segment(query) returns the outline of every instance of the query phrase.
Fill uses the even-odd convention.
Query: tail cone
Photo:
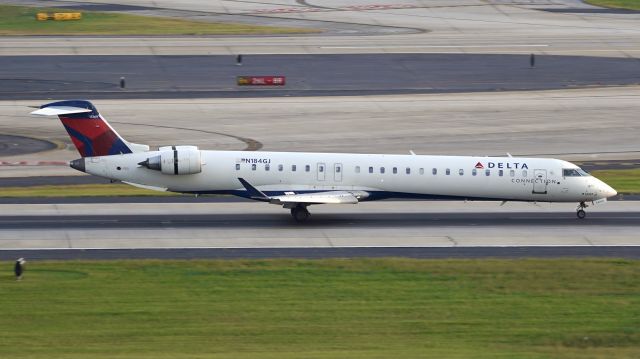
[[[81,159],[72,160],[69,165],[72,168],[82,172],[86,172],[85,169],[85,159],[83,158],[79,158]]]

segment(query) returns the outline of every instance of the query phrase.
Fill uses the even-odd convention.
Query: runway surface
[[[366,255],[449,256],[508,256],[535,255],[548,256],[558,254],[589,256],[623,254],[622,248],[640,246],[640,201],[619,201],[589,208],[587,218],[579,221],[575,216],[575,204],[544,204],[508,203],[502,207],[498,202],[459,202],[381,201],[348,206],[313,206],[311,220],[303,224],[294,223],[287,211],[277,206],[254,202],[158,203],[7,204],[0,204],[0,251],[5,258],[21,253],[51,258],[72,258],[86,256],[93,258],[108,258],[131,255],[135,257],[273,257],[290,256],[299,257]],[[557,252],[547,249],[522,249],[531,247],[567,247]],[[451,248],[447,250],[428,251],[428,248]]]
[[[342,95],[492,91],[561,89],[594,86],[631,85],[640,84],[640,63],[637,59],[569,56],[536,56],[532,68],[530,56],[521,55],[424,54],[348,54],[344,55],[256,55],[243,57],[242,66],[237,66],[234,56],[0,56],[0,96],[6,99],[41,99],[55,93],[58,98],[120,98],[124,99],[139,98],[244,97]],[[286,86],[236,86],[236,76],[261,76],[265,75],[287,76]],[[125,77],[126,89],[119,89],[120,77]]]
[[[640,227],[640,212],[609,212],[590,215],[588,220],[582,221],[576,220],[575,214],[570,212],[565,215],[554,213],[538,213],[534,214],[525,212],[495,213],[480,213],[476,212],[460,213],[354,213],[335,215],[324,213],[314,215],[312,220],[303,224],[298,224],[288,217],[287,211],[283,209],[283,215],[270,213],[245,215],[216,213],[215,215],[190,214],[184,215],[169,214],[139,215],[80,215],[68,216],[46,215],[17,216],[7,215],[0,217],[0,230],[27,230],[36,228],[40,230],[71,230],[75,229],[96,230],[104,229],[119,230],[139,230],[164,228],[179,229],[200,229],[231,230],[251,228],[256,229],[277,229],[285,227],[299,229],[303,234],[306,229],[338,229],[347,228],[357,230],[398,227],[403,228],[421,228],[427,231],[433,227],[472,227],[480,229],[485,227],[508,226],[512,228],[525,227],[577,226],[581,228],[598,227],[611,227],[619,230],[623,227]]]

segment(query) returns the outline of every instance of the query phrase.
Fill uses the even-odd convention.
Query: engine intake
[[[196,174],[202,172],[202,164],[201,153],[196,146],[173,146],[171,147],[161,147],[159,155],[147,158],[144,162],[137,163],[141,166],[153,170],[159,171],[164,174],[177,175],[183,175]]]

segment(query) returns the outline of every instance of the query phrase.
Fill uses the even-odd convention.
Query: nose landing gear
[[[586,203],[585,202],[581,202],[578,206],[576,215],[579,219],[583,219],[586,217],[586,213],[584,209],[588,207]]]
[[[309,217],[311,213],[307,210],[306,206],[300,205],[299,205],[292,208],[291,209],[291,214],[295,221],[299,223],[305,222]]]

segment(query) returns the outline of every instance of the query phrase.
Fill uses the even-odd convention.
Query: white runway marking
[[[322,46],[319,48],[326,49],[368,49],[391,48],[462,48],[485,48],[508,47],[549,47],[549,44],[494,44],[492,45],[396,45],[360,46]]]

